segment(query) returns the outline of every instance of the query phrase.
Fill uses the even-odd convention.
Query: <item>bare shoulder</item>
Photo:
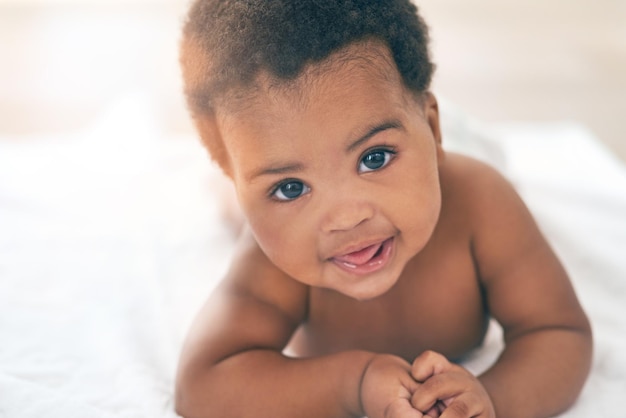
[[[483,280],[499,277],[504,269],[511,269],[530,249],[548,246],[530,212],[509,181],[495,169],[484,163],[465,156],[448,153],[440,170],[443,199],[446,210],[453,216],[463,216],[470,231],[471,247]]]
[[[484,203],[484,199],[490,197],[496,197],[499,201],[503,198],[511,198],[510,192],[516,195],[515,191],[510,183],[501,173],[491,166],[485,163],[464,155],[453,153],[446,153],[445,157],[440,169],[442,187],[448,198],[461,198],[468,204],[479,204]],[[501,193],[508,192],[503,196]]]
[[[219,292],[223,294],[228,295],[268,306],[276,310],[288,320],[294,322],[301,322],[306,312],[306,303],[308,295],[308,287],[288,276],[274,265],[263,252],[252,235],[250,231],[244,231],[240,239],[230,268],[220,287]]]
[[[181,386],[194,380],[202,370],[234,355],[252,349],[265,349],[280,352],[284,349],[296,328],[303,321],[306,314],[308,293],[307,287],[288,277],[271,263],[261,250],[251,234],[245,232],[238,245],[230,269],[196,316],[184,345],[179,366],[178,381]]]
[[[476,239],[485,229],[502,228],[509,231],[516,225],[526,228],[530,225],[536,226],[532,217],[525,204],[519,196],[514,187],[499,171],[487,164],[472,158],[458,154],[447,153],[440,170],[443,199],[448,202],[448,210],[453,212],[462,212],[470,226]]]
[[[273,348],[281,349],[293,331],[305,317],[307,309],[308,288],[285,274],[270,261],[260,248],[250,231],[244,231],[238,243],[229,270],[207,302],[208,308],[200,313],[199,320],[203,321],[203,314],[209,322],[218,317],[221,323],[225,323],[228,330],[222,337],[226,336],[236,338],[238,331],[241,336],[246,335],[241,342],[247,338],[251,339],[250,343]]]
[[[510,226],[514,223],[534,224],[529,212],[513,186],[503,175],[490,165],[469,157],[453,153],[447,153],[440,167],[440,176],[443,204],[442,213],[447,221],[451,221],[457,224],[461,222],[475,240],[486,230],[500,227],[495,222],[501,222]]]
[[[444,199],[448,199],[455,203],[456,209],[466,212],[472,228],[474,239],[484,238],[488,233],[498,231],[502,233],[495,237],[503,240],[511,233],[519,234],[530,229],[536,229],[536,225],[531,214],[511,183],[500,173],[492,167],[475,159],[457,154],[447,154],[441,169],[441,180]],[[515,245],[521,245],[520,238],[518,234]]]
[[[443,197],[447,212],[462,214],[468,227],[470,239],[469,246],[481,284],[484,288],[490,312],[504,327],[507,335],[519,334],[533,328],[555,324],[586,327],[586,321],[566,272],[526,206],[511,183],[492,167],[470,158],[453,154],[447,154],[440,171]]]

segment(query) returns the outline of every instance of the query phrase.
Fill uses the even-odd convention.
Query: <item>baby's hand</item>
[[[414,360],[411,370],[412,377],[420,383],[413,393],[411,403],[414,408],[425,413],[428,417],[455,418],[467,418],[471,417],[494,418],[495,414],[494,408],[488,393],[476,377],[461,366],[450,363],[443,355],[427,350]]]
[[[368,418],[424,418],[423,414],[411,405],[411,398],[418,385],[411,375],[411,365],[401,358],[390,355],[376,355],[367,367],[362,380],[360,391],[361,400],[363,409]]]

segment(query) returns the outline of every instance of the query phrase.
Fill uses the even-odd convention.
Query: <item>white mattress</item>
[[[193,137],[167,137],[141,97],[123,99],[110,108],[87,131],[64,135],[17,138],[0,135],[0,418],[173,417],[173,379],[179,349],[190,319],[227,266],[233,239],[228,229],[219,223],[219,209],[212,190],[220,178]],[[583,127],[570,123],[481,126],[456,109],[444,104],[443,127],[447,148],[471,154],[500,168],[516,185],[567,268],[594,326],[596,343],[592,374],[578,402],[564,417],[623,417],[622,398],[626,390],[626,265],[626,168]],[[487,366],[501,347],[495,324],[484,347],[475,353],[467,366],[477,371]]]

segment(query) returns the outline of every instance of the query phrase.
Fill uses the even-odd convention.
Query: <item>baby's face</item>
[[[377,57],[368,61],[334,66],[320,75],[309,74],[314,79],[299,84],[298,90],[264,88],[247,107],[236,113],[221,115],[218,123],[230,161],[231,173],[242,208],[260,246],[275,265],[294,278],[308,285],[329,288],[360,300],[371,299],[384,293],[396,282],[408,261],[425,246],[437,223],[441,204],[438,170],[439,149],[436,105],[433,97],[418,105],[405,91],[397,74],[389,80],[382,80],[380,68],[395,72],[383,58]]]

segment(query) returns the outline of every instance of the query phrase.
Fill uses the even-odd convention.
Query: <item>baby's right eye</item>
[[[273,190],[272,195],[275,199],[282,201],[290,201],[296,199],[301,196],[309,192],[310,188],[300,181],[294,180],[289,180],[280,184]]]

